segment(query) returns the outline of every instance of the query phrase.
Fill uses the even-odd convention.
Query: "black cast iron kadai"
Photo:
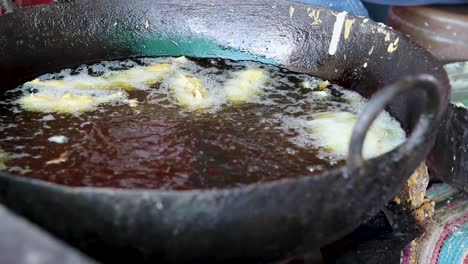
[[[354,131],[347,166],[329,171],[319,176],[284,180],[230,189],[183,191],[120,190],[97,188],[71,188],[0,173],[0,198],[1,202],[91,255],[98,255],[105,260],[122,261],[125,256],[133,260],[163,260],[171,262],[217,261],[228,262],[271,260],[299,254],[340,237],[371,216],[395,195],[432,147],[438,128],[446,123],[442,114],[447,106],[450,87],[443,67],[424,49],[391,29],[364,18],[350,16],[326,9],[280,0],[273,2],[251,0],[239,2],[213,1],[106,0],[100,1],[82,0],[22,9],[0,17],[0,74],[2,93],[41,74],[85,63],[142,56],[166,56],[219,57],[237,60],[244,59],[272,63],[292,70],[317,76],[356,91],[367,97],[375,96]],[[410,136],[404,144],[393,151],[370,160],[361,159],[361,145],[367,129],[374,118],[386,105]],[[343,28],[337,34],[334,26],[342,22]],[[331,41],[334,34],[338,41]]]

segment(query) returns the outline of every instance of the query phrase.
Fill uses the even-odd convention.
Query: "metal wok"
[[[0,173],[0,201],[68,242],[101,259],[119,262],[127,258],[134,262],[155,260],[175,262],[219,261],[228,262],[272,260],[302,253],[338,238],[355,228],[359,223],[371,216],[395,195],[432,147],[438,128],[446,123],[443,115],[450,90],[446,74],[441,65],[423,48],[389,28],[364,18],[340,15],[331,10],[283,1],[220,1],[106,0],[101,1],[83,0],[22,9],[0,17],[0,93],[40,74],[91,62],[140,56],[183,55],[198,57],[220,57],[239,60],[254,60],[273,64],[317,76],[359,92],[367,97],[376,96],[354,130],[347,166],[328,171],[316,177],[303,177],[229,189],[184,191],[128,190],[97,188],[72,188]],[[391,152],[370,160],[363,160],[360,153],[365,132],[376,115],[385,105],[411,136],[403,145]]]

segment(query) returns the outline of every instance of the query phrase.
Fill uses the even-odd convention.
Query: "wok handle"
[[[397,96],[408,91],[417,90],[421,90],[425,92],[428,99],[423,106],[423,110],[415,127],[406,142],[401,146],[405,152],[411,149],[419,142],[418,139],[426,133],[429,128],[433,125],[433,121],[437,119],[441,113],[442,107],[442,89],[438,81],[434,76],[427,74],[423,74],[404,78],[393,84],[386,87],[374,95],[361,113],[353,129],[349,147],[348,155],[346,164],[348,169],[352,171],[362,166],[364,162],[362,154],[364,140],[370,127],[379,114],[382,112],[389,102]]]

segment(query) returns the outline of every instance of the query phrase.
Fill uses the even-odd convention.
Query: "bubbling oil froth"
[[[54,149],[69,150],[79,146],[96,146],[81,138],[80,131],[105,133],[107,129],[95,130],[103,123],[112,125],[113,129],[136,132],[109,120],[121,119],[136,127],[145,127],[145,123],[133,122],[132,119],[148,120],[149,124],[164,127],[163,123],[151,115],[166,115],[160,120],[167,120],[168,124],[180,122],[185,126],[172,131],[184,131],[183,140],[174,141],[191,147],[201,145],[205,148],[236,153],[242,148],[251,151],[269,150],[272,155],[257,154],[251,157],[264,157],[271,168],[282,172],[284,168],[275,169],[281,161],[273,157],[276,150],[289,158],[288,165],[303,164],[303,172],[317,173],[341,162],[346,157],[350,134],[357,116],[365,107],[367,100],[357,93],[332,84],[325,90],[316,89],[323,83],[322,79],[299,73],[293,73],[277,67],[253,62],[243,62],[215,59],[142,58],[122,61],[107,61],[91,65],[83,65],[75,69],[66,69],[54,74],[46,74],[39,77],[39,81],[59,80],[64,85],[52,86],[29,83],[12,90],[9,98],[0,107],[0,128],[7,136],[0,140],[0,162],[9,172],[27,174],[35,169],[31,162],[8,167],[9,162],[29,159],[51,161],[46,152],[51,143]],[[56,112],[52,110],[31,112],[20,104],[20,99],[31,94],[42,94],[54,98],[59,98],[69,94],[76,96],[88,96],[94,99],[105,98],[120,93],[114,100],[103,100],[85,111]],[[364,146],[364,157],[373,157],[398,146],[406,137],[399,123],[385,111],[378,118]],[[206,103],[199,107],[185,107],[174,92],[173,86],[179,75],[196,79],[196,85],[201,84],[206,92]],[[234,87],[239,74],[252,69],[261,70],[266,82],[256,82],[256,92],[248,94],[242,102],[232,102],[226,94],[226,87]],[[192,151],[197,154],[189,158],[189,163],[198,158],[215,166],[217,157],[208,155],[209,151],[201,149]],[[255,174],[262,160],[258,159],[257,163],[234,168],[243,168],[249,173]],[[67,137],[67,142],[59,144],[46,140],[59,136]],[[321,162],[310,163],[306,153],[314,153]],[[126,179],[121,187],[132,187],[132,179]],[[24,133],[12,133],[15,126],[23,127]],[[219,164],[231,166],[233,161],[217,160]],[[224,134],[223,142],[211,142],[212,138],[217,138]],[[186,175],[176,181],[187,180],[187,170],[176,175]],[[149,70],[152,65],[158,65],[157,74]],[[270,145],[276,140],[283,142],[281,146]],[[31,149],[26,143],[32,140],[36,145]],[[110,80],[118,80],[117,85],[109,85]],[[146,150],[131,150],[143,154]],[[209,132],[198,130],[201,126]],[[63,160],[71,154],[64,153]],[[169,143],[175,139],[168,136]],[[17,117],[14,122],[10,115]],[[2,106],[6,114],[1,114]],[[94,140],[104,140],[100,136]],[[270,142],[264,138],[271,138]]]

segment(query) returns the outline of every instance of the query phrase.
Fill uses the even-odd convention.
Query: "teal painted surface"
[[[438,201],[441,200],[441,196],[444,196],[443,199],[447,197],[449,197],[459,192],[450,186],[451,185],[445,184],[440,184],[433,187],[426,192],[426,196],[432,200]]]
[[[208,58],[222,58],[236,60],[248,60],[261,62],[263,63],[276,65],[278,64],[274,59],[240,50],[223,46],[210,39],[198,37],[180,36],[162,36],[157,34],[137,37],[128,34],[119,34],[120,37],[126,38],[128,42],[133,43],[129,46],[135,54],[139,54],[142,56],[184,56]]]
[[[444,243],[438,261],[439,264],[453,264],[464,263],[464,257],[468,250],[468,224],[464,224],[459,228],[451,233],[448,239]]]

